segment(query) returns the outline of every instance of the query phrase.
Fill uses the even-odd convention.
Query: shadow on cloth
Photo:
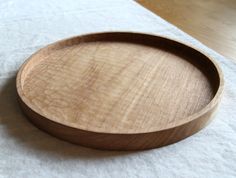
[[[133,154],[137,154],[140,152],[130,152],[110,151],[106,151],[91,149],[76,145],[60,140],[45,133],[40,130],[30,123],[23,114],[20,109],[17,100],[16,88],[15,83],[15,76],[6,79],[4,86],[1,87],[0,94],[0,123],[3,127],[8,137],[9,141],[14,142],[16,146],[22,147],[27,150],[29,150],[29,154],[43,154],[45,157],[45,153],[49,157],[55,158],[59,157],[62,159],[73,159],[94,160],[105,159],[124,156]]]

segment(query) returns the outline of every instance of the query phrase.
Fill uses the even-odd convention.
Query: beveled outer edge
[[[70,142],[77,143],[86,146],[97,148],[113,150],[137,150],[158,147],[170,144],[176,142],[185,138],[195,133],[200,130],[205,126],[206,126],[212,115],[213,115],[222,96],[224,84],[223,74],[220,68],[216,62],[211,57],[200,50],[196,48],[189,44],[186,44],[180,41],[164,36],[159,36],[155,34],[151,34],[136,32],[116,31],[118,32],[110,32],[90,33],[73,37],[58,41],[54,43],[50,44],[39,50],[32,55],[24,62],[19,71],[17,75],[16,82],[17,93],[19,98],[20,105],[24,112],[35,125],[44,130],[50,134],[54,135]],[[96,132],[88,130],[85,130],[74,127],[51,120],[45,116],[37,112],[33,107],[28,105],[30,103],[24,93],[22,89],[21,74],[25,67],[28,63],[36,54],[40,53],[43,49],[51,47],[58,43],[62,43],[75,38],[80,38],[92,35],[98,35],[100,34],[133,34],[144,35],[161,38],[175,42],[192,49],[208,58],[209,61],[213,64],[216,69],[219,79],[219,85],[217,90],[213,98],[204,108],[199,111],[188,117],[189,122],[184,122],[179,124],[172,127],[166,128],[161,130],[141,133],[112,133]],[[97,138],[107,139],[107,141],[115,140],[116,136],[118,140],[127,140],[125,144],[117,144],[111,143],[115,146],[111,146],[98,143],[91,144],[88,138],[96,137]],[[138,147],[130,145],[127,141],[132,142],[130,141],[146,139],[148,138],[154,142],[150,144],[146,144],[141,141]],[[80,140],[67,138],[74,132],[78,132],[77,136],[84,136],[87,138]],[[69,135],[65,135],[64,133],[57,133],[62,129],[66,129]],[[46,124],[58,129],[54,129],[49,127],[47,129],[43,127]],[[163,140],[162,143],[155,143],[154,139],[155,140],[159,140]],[[175,139],[170,139],[171,134],[173,136],[175,133]],[[46,123],[43,124],[42,125],[41,121]],[[33,118],[29,115],[33,115]]]

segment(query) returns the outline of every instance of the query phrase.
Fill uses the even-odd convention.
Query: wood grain
[[[191,135],[206,125],[217,105],[222,91],[223,83],[222,75],[218,67],[211,59],[192,48],[172,40],[152,35],[132,33],[115,33],[108,33],[92,34],[73,38],[55,43],[44,48],[29,58],[19,71],[17,78],[17,88],[22,108],[31,121],[40,128],[60,138],[76,143],[97,148],[123,150],[152,148],[172,143]]]
[[[209,47],[215,50],[223,55],[236,61],[236,10],[236,0],[207,0],[209,1],[201,0],[150,0],[137,0],[140,4],[149,9],[166,20],[175,25],[181,29],[194,37]]]

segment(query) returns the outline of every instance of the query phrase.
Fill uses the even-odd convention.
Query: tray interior
[[[137,34],[100,34],[71,39],[54,44],[42,50],[32,57],[30,61],[25,65],[21,75],[21,86],[25,96],[29,102],[27,104],[35,111],[51,120],[76,128],[98,132],[115,133],[140,133],[149,132],[166,129],[192,120],[190,116],[197,113],[209,104],[218,90],[219,84],[219,77],[216,69],[213,63],[205,56],[199,52],[189,47],[174,41],[159,37]]]

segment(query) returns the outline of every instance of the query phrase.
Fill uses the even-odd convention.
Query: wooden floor
[[[166,20],[175,25],[181,29],[197,39],[209,47],[220,53],[225,56],[232,59],[236,62],[236,0],[173,0],[136,0],[141,4],[147,8],[154,12]]]

